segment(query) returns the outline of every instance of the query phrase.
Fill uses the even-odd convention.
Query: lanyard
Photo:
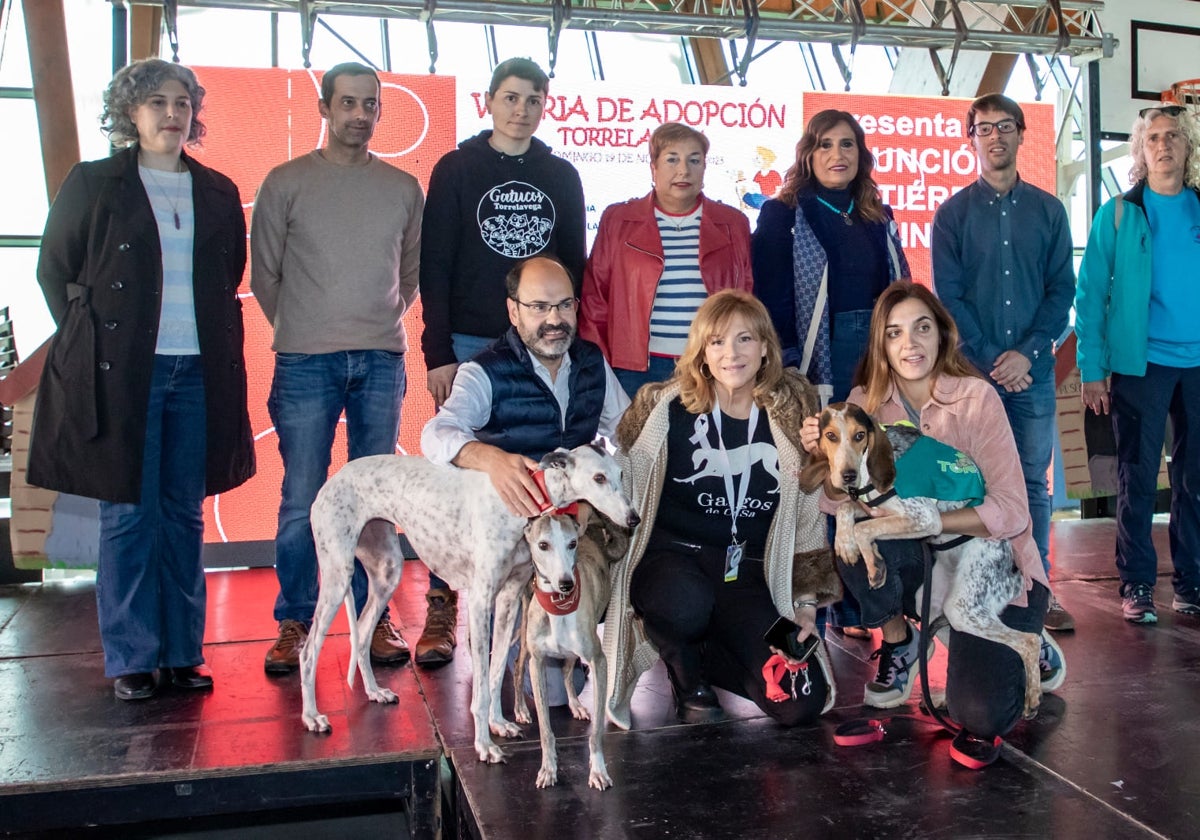
[[[735,498],[733,484],[732,469],[722,436],[721,413],[718,405],[711,414],[712,420],[717,432],[719,449],[722,456],[720,460],[727,498],[732,518],[732,544],[737,546],[737,522],[747,497],[752,463],[750,449],[759,415],[759,409],[756,403],[751,403],[747,431],[747,456],[745,469],[741,473],[738,494]]]

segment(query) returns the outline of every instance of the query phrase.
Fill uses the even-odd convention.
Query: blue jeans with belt
[[[205,627],[206,589],[201,557],[207,440],[203,367],[200,355],[154,356],[142,461],[141,498],[137,504],[100,502],[100,536],[96,594],[106,676],[112,678],[168,667],[187,667],[204,663],[202,648]]]
[[[327,478],[336,427],[344,409],[349,459],[395,452],[406,380],[404,354],[385,350],[363,350],[316,354],[277,353],[268,409],[276,432],[284,469],[276,542],[276,572],[281,588],[274,607],[274,620],[292,619],[310,625],[318,592],[317,560],[309,514],[311,505]],[[367,600],[367,575],[357,560],[351,586],[356,606],[360,614]]]

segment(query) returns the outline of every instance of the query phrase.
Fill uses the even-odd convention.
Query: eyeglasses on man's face
[[[1184,106],[1178,105],[1157,105],[1139,110],[1138,114],[1139,118],[1143,118],[1152,112],[1158,112],[1166,116],[1174,118],[1179,116],[1186,110]]]
[[[562,300],[558,303],[551,303],[539,301],[527,302],[522,301],[514,297],[513,300],[520,306],[525,307],[533,312],[536,316],[543,317],[549,315],[552,310],[556,310],[561,314],[568,314],[574,312],[578,304],[578,299],[574,297]]]
[[[973,136],[988,137],[996,130],[1001,134],[1010,134],[1017,130],[1018,126],[1016,120],[1010,118],[995,122],[978,122],[972,125],[969,129],[969,134]]]

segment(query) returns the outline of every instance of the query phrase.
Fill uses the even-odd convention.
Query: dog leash
[[[928,672],[928,651],[931,638],[929,616],[931,611],[933,550],[942,550],[959,544],[972,537],[964,537],[933,547],[922,540],[922,550],[924,561],[924,578],[920,620],[918,661],[922,687],[922,697],[926,713],[934,719],[912,715],[895,715],[890,717],[858,719],[839,725],[834,732],[834,742],[839,746],[858,746],[883,741],[891,730],[897,729],[897,722],[915,723],[925,726],[943,729],[953,735],[958,733],[959,727],[943,715],[933,703],[929,687]]]

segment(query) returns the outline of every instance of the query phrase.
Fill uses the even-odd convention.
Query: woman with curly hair
[[[1158,621],[1153,592],[1157,577],[1157,555],[1150,536],[1160,459],[1168,418],[1173,428],[1172,457],[1168,466],[1171,489],[1169,531],[1173,572],[1173,610],[1186,614],[1200,614],[1200,496],[1195,485],[1200,481],[1200,336],[1194,316],[1200,301],[1196,278],[1200,257],[1200,127],[1195,116],[1179,105],[1160,105],[1141,110],[1131,132],[1132,189],[1106,203],[1094,219],[1079,274],[1075,300],[1078,367],[1081,371],[1083,404],[1094,412],[1111,415],[1117,450],[1117,523],[1116,562],[1121,582],[1122,615],[1129,622],[1149,625]]]
[[[206,593],[201,556],[204,496],[235,488],[254,474],[255,460],[247,404],[241,304],[237,296],[246,261],[246,231],[241,201],[234,182],[190,157],[183,148],[200,140],[206,129],[197,117],[205,92],[190,69],[155,58],[132,63],[116,73],[104,96],[103,129],[122,150],[107,159],[77,164],[66,178],[49,212],[36,273],[57,327],[39,388],[28,470],[30,484],[100,500],[97,602],[106,671],[120,700],[140,700],[154,695],[163,680],[183,689],[210,690],[213,678],[203,664]]]

